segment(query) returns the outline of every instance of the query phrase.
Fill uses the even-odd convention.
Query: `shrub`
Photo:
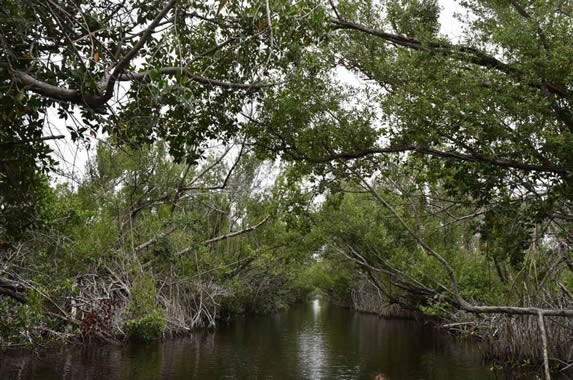
[[[165,323],[162,314],[159,310],[155,310],[146,314],[142,317],[135,319],[128,320],[125,324],[126,331],[129,339],[140,341],[149,342],[158,339],[161,335],[162,332],[165,327]]]

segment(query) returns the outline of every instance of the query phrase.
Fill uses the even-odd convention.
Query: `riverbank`
[[[408,319],[422,321],[434,328],[446,331],[460,339],[475,342],[483,360],[494,367],[498,367],[509,371],[527,368],[539,374],[543,372],[543,348],[542,339],[539,333],[537,317],[514,315],[476,314],[459,311],[455,311],[448,314],[425,313],[416,305],[403,298],[398,302],[391,303],[372,283],[364,282],[360,287],[351,289],[346,297],[336,297],[337,304],[365,313],[388,319]],[[573,322],[570,318],[560,317],[546,318],[545,325],[548,341],[548,355],[553,373],[573,377]]]

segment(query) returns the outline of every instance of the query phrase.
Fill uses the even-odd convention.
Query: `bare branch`
[[[204,244],[211,244],[224,240],[244,234],[252,231],[258,228],[264,224],[270,219],[270,215],[269,215],[255,225],[251,226],[249,226],[241,230],[232,232],[227,234],[210,239],[204,242]]]
[[[542,345],[544,364],[545,379],[550,380],[551,378],[549,365],[548,352],[548,342],[543,313],[540,311],[538,314],[538,324],[542,341]]]
[[[231,232],[205,241],[202,243],[207,245],[211,244],[231,238],[250,232],[260,227],[264,224],[270,219],[270,215],[269,215],[255,225],[249,226],[241,230]],[[191,246],[177,253],[178,256],[182,256],[187,254],[193,250],[196,246]]]
[[[173,225],[172,225],[163,232],[156,237],[145,242],[135,247],[134,252],[138,252],[154,244],[158,241],[166,237],[172,233],[177,230],[177,226]]]

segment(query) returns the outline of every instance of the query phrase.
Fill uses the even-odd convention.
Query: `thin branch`
[[[181,190],[183,191],[190,188],[195,183],[216,166],[221,163],[226,156],[234,146],[235,145],[231,145],[224,151],[222,155],[217,158],[213,163],[208,166],[192,179],[188,187],[182,187]]]
[[[255,225],[251,226],[249,226],[241,230],[237,231],[231,232],[227,234],[210,239],[205,241],[204,244],[211,244],[224,240],[244,234],[252,231],[258,228],[264,224],[270,219],[270,215],[269,215]]]
[[[220,163],[224,156],[229,152],[231,148],[227,149],[223,155],[214,163],[207,168],[201,173],[191,182],[189,186],[180,188],[181,193],[182,192],[194,190],[201,190],[206,191],[221,190],[225,189],[232,174],[236,168],[242,157],[244,150],[245,145],[243,140],[241,148],[237,157],[233,164],[227,173],[224,179],[222,184],[214,186],[203,187],[195,186],[190,186],[198,179],[202,177],[207,171],[211,169],[215,166]]]
[[[270,61],[272,53],[272,49],[274,44],[273,29],[272,25],[271,12],[269,2],[269,0],[265,0],[266,11],[266,15],[269,32],[269,53],[267,58],[266,65],[268,65]]]
[[[530,15],[517,0],[510,0],[510,2],[514,9],[524,18],[531,21],[532,17]],[[546,37],[538,22],[534,20],[536,27],[537,31],[541,41],[541,43],[548,54],[550,54],[550,50],[551,50]]]
[[[329,0],[329,3],[334,12],[337,19],[341,19],[340,15],[335,5],[332,0]]]

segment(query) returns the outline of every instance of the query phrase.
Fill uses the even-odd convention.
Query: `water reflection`
[[[188,338],[167,340],[153,345],[139,346],[67,347],[34,355],[13,353],[0,356],[0,379],[119,379],[313,379],[372,379],[381,374],[391,380],[438,379],[491,379],[504,377],[496,376],[481,364],[478,353],[472,346],[461,344],[450,337],[416,322],[383,320],[371,315],[358,314],[332,306],[319,300],[314,300],[308,304],[295,306],[290,311],[272,316],[238,318],[229,326],[222,326],[213,333],[197,333]]]
[[[316,299],[312,300],[312,309],[315,322],[316,321],[321,309],[320,301],[319,299]]]
[[[321,308],[319,299],[314,299],[311,304],[312,305],[313,321],[312,325],[308,325],[299,333],[298,340],[298,353],[301,378],[316,379],[320,379],[324,378],[324,368],[326,368],[328,360],[327,351],[325,347],[325,343],[320,326],[319,316]]]

